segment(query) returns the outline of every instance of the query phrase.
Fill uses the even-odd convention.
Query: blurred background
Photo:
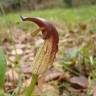
[[[2,7],[3,9],[6,13],[17,11],[26,10],[37,10],[51,8],[56,8],[57,7],[64,8],[68,7],[66,8],[74,7],[78,7],[86,5],[90,6],[88,5],[92,5],[96,4],[96,0],[0,0],[0,12],[2,15]]]

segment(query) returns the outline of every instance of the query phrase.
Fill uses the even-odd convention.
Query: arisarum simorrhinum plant
[[[35,57],[32,64],[32,78],[31,83],[27,89],[25,90],[26,92],[25,91],[25,96],[32,96],[33,91],[37,81],[39,75],[41,75],[48,70],[49,67],[52,66],[53,63],[56,56],[56,54],[58,50],[58,46],[59,38],[58,33],[56,29],[51,23],[44,19],[36,17],[30,18],[32,17],[22,17],[20,18],[24,21],[30,21],[35,23],[42,29],[42,33],[44,41],[44,43],[42,47],[40,48]]]

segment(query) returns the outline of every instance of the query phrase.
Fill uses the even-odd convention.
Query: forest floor
[[[39,33],[37,37],[32,37],[32,31],[38,27],[32,23],[28,22],[22,22],[19,16],[38,17],[44,18],[46,19],[52,23],[56,28],[59,34],[59,50],[58,52],[52,68],[48,70],[44,73],[42,78],[38,79],[38,84],[34,90],[35,96],[96,96],[96,40],[96,6],[87,6],[85,7],[76,8],[68,9],[61,9],[59,8],[55,9],[51,9],[36,11],[31,11],[12,13],[6,15],[3,11],[3,16],[0,16],[0,42],[1,46],[3,46],[5,52],[7,63],[7,67],[5,80],[4,89],[6,93],[10,93],[13,96],[22,96],[25,87],[27,87],[30,83],[32,73],[31,70],[31,64],[33,61],[37,51],[38,51],[38,48],[42,46],[43,42],[41,38],[41,33],[40,35]],[[38,87],[39,84],[43,84],[39,86]]]

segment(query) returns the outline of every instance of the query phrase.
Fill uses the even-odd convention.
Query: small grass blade
[[[5,77],[6,65],[6,60],[2,47],[0,47],[0,89],[2,89],[4,84]]]

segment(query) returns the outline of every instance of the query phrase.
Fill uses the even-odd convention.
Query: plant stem
[[[37,81],[38,75],[36,74],[32,74],[32,78],[31,83],[27,89],[26,88],[25,96],[34,96],[32,95]]]

